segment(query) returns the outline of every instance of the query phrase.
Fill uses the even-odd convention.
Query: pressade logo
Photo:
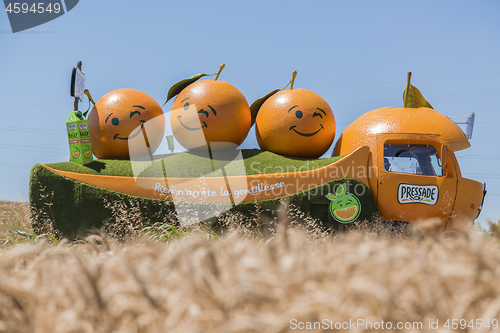
[[[418,203],[430,205],[434,205],[437,203],[439,195],[439,190],[438,186],[434,185],[417,185],[402,183],[400,183],[398,187],[398,202],[401,204]]]
[[[48,22],[61,16],[73,9],[78,4],[79,0],[47,1],[21,0],[14,1],[10,0],[4,0],[5,6],[13,33],[14,33],[29,29]]]

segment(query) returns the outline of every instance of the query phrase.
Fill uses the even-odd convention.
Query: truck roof
[[[378,109],[369,111],[358,118],[347,127],[337,142],[334,153],[336,155],[342,155],[354,150],[358,147],[365,145],[370,146],[375,136],[387,134],[402,134],[407,133],[416,134],[437,135],[437,141],[442,143],[449,144],[454,151],[458,151],[470,147],[470,143],[466,136],[459,126],[449,118],[445,116],[433,109],[424,107],[418,108],[403,108],[385,107]]]

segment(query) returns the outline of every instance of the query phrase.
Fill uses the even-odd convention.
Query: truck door
[[[432,226],[428,226],[431,231],[437,234],[442,232],[452,213],[456,195],[457,183],[457,178],[448,156],[444,157],[448,160],[448,167],[443,169],[441,161],[442,145],[434,141],[410,141],[394,140],[390,141],[379,142],[378,149],[378,163],[379,167],[377,200],[382,218],[388,220],[412,222],[422,229],[427,229],[423,223],[428,222],[432,218],[437,218]]]

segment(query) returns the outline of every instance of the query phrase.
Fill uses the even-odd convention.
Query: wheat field
[[[392,234],[380,229],[361,226],[340,234],[332,235],[326,231],[312,228],[308,223],[298,224],[285,213],[281,213],[280,218],[268,235],[242,225],[238,217],[228,217],[225,231],[216,234],[201,226],[193,226],[188,229],[170,229],[166,238],[165,229],[143,229],[118,239],[105,230],[75,241],[63,240],[54,241],[51,237],[31,238],[10,232],[17,224],[29,233],[29,221],[4,223],[0,233],[0,316],[0,332],[250,332],[338,331],[368,332],[497,332],[500,313],[500,251],[496,229],[490,237],[475,227],[448,238],[421,238],[410,233]],[[26,207],[17,208],[20,215]]]

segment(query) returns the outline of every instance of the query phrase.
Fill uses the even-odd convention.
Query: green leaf
[[[404,92],[403,91],[403,96],[404,108],[415,108],[414,100],[413,95],[412,85],[410,83],[411,76],[411,72],[408,72],[407,75],[407,86]]]
[[[292,90],[293,88],[294,81],[298,72],[294,71],[293,71],[292,75],[292,79],[290,81],[285,87],[281,89],[277,89],[272,91],[263,97],[257,100],[253,103],[252,104],[250,108],[251,112],[251,125],[252,127],[255,123],[257,115],[260,109],[265,102],[265,101],[278,92],[285,89],[290,85]]]
[[[337,196],[333,195],[335,194],[329,193],[327,194],[326,195],[326,196],[329,200],[334,201],[338,199]]]
[[[174,84],[169,90],[167,95],[167,99],[163,105],[162,106],[162,107],[171,99],[177,95],[185,88],[192,83],[205,76],[209,76],[209,74],[198,74],[186,79],[184,79]]]
[[[336,197],[339,198],[345,195],[347,191],[345,182],[344,184],[339,185],[336,190]]]
[[[430,108],[433,109],[433,107],[428,103],[420,92],[415,86],[411,85],[411,86],[413,93],[414,102],[415,108],[424,107]]]
[[[16,234],[17,234],[26,238],[29,238],[29,234],[27,232],[20,230],[11,230],[13,231],[9,231],[9,233]]]
[[[404,108],[415,108],[412,89],[411,84],[410,86],[406,88],[403,94]]]
[[[52,235],[46,233],[44,234],[43,234],[36,236],[35,240],[37,241],[40,238],[46,237],[50,239],[57,245],[59,243],[57,239],[58,238],[56,238]]]
[[[433,109],[433,108],[425,99],[418,89],[410,83],[411,76],[411,72],[408,72],[407,81],[407,86],[404,92],[403,91],[403,96],[404,108],[416,108],[425,107]]]
[[[264,103],[265,101],[278,92],[283,89],[277,89],[272,91],[263,97],[254,101],[250,107],[251,115],[251,125],[252,127],[255,123],[257,115],[261,107]]]

